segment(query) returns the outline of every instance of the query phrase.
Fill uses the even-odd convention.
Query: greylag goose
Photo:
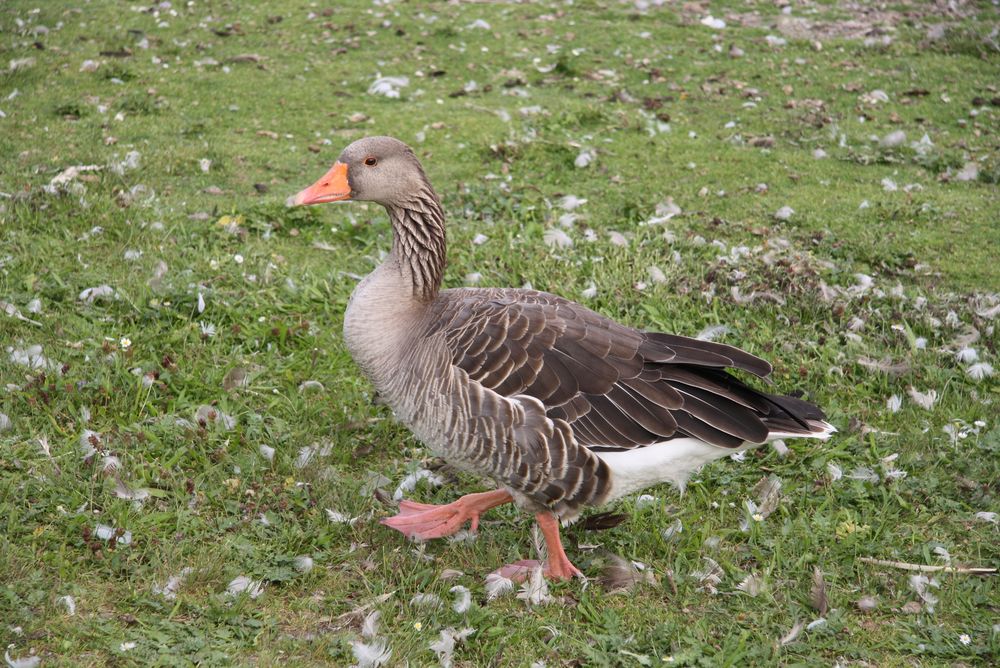
[[[349,145],[326,175],[290,199],[291,206],[350,200],[373,201],[386,208],[393,230],[392,250],[383,262],[356,286],[344,315],[344,339],[350,354],[397,417],[433,452],[458,468],[494,479],[498,490],[469,494],[441,507],[402,500],[398,514],[381,522],[412,538],[431,539],[456,533],[469,521],[474,532],[482,512],[509,501],[534,514],[547,544],[546,576],[560,580],[580,574],[561,546],[558,523],[574,519],[586,507],[598,506],[664,481],[682,487],[690,473],[712,460],[779,438],[827,438],[834,430],[818,407],[799,399],[757,391],[725,370],[736,369],[763,378],[772,371],[768,362],[732,346],[627,327],[560,296],[530,289],[488,288],[440,289],[447,254],[444,215],[440,202],[411,148],[392,137],[367,137]],[[506,575],[521,575],[541,564],[525,560],[500,569]]]

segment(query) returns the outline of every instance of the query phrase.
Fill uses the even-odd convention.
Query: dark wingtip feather
[[[747,371],[759,377],[767,377],[772,371],[772,365],[765,360],[733,346],[725,344],[657,332],[644,332],[646,339],[644,343],[651,354],[658,350],[662,353],[672,352],[676,357],[671,362],[676,363],[703,364],[710,366],[726,366]],[[719,364],[720,359],[726,360],[727,363]]]

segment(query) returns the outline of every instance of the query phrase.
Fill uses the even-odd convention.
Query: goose
[[[434,453],[455,467],[496,481],[497,490],[468,494],[445,506],[400,501],[398,514],[380,521],[412,539],[425,540],[456,534],[468,521],[474,533],[483,512],[510,501],[534,516],[546,543],[545,564],[525,559],[497,570],[501,575],[525,577],[531,569],[542,568],[545,576],[558,580],[582,575],[565,554],[558,531],[586,508],[600,506],[653,485],[670,482],[682,490],[690,474],[711,461],[776,439],[804,437],[826,439],[835,431],[820,408],[801,399],[758,391],[727,370],[738,370],[763,379],[773,370],[769,362],[730,345],[628,327],[561,296],[531,289],[472,287],[441,289],[446,259],[445,217],[440,201],[412,148],[392,137],[372,136],[350,143],[323,177],[288,200],[291,207],[349,200],[373,202],[384,206],[392,226],[392,251],[354,290],[344,314],[343,339],[353,359],[400,422]]]

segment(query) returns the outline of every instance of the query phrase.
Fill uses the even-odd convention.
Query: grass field
[[[13,666],[190,665],[348,665],[385,645],[388,665],[524,666],[987,665],[1000,654],[1000,596],[994,575],[917,573],[861,560],[866,557],[928,566],[1000,567],[1000,397],[997,323],[1000,312],[1000,83],[999,10],[989,3],[655,2],[424,3],[410,2],[9,2],[0,5],[0,639]],[[444,468],[378,404],[342,345],[342,313],[357,278],[371,270],[391,241],[383,210],[362,204],[286,209],[284,199],[319,178],[349,141],[368,134],[392,134],[415,147],[450,216],[447,285],[525,286],[561,293],[631,325],[691,335],[705,333],[771,359],[777,390],[799,390],[825,408],[840,431],[831,441],[764,449],[705,468],[682,496],[666,486],[606,509],[626,516],[616,527],[584,520],[563,531],[569,555],[590,579],[551,586],[538,605],[510,592],[489,600],[484,577],[502,563],[534,555],[529,517],[507,507],[486,516],[477,537],[414,545],[378,523],[406,476],[430,468],[444,484],[417,483],[406,497],[439,503],[490,485]],[[601,576],[617,556],[644,568],[623,591]],[[758,482],[771,476],[781,490],[763,500]]]

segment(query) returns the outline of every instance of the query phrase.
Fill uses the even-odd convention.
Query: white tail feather
[[[687,437],[674,439],[630,450],[596,453],[612,470],[612,487],[608,501],[636,492],[656,484],[670,483],[683,490],[690,475],[711,461],[745,450],[757,447],[761,444],[745,443],[740,448],[726,448],[713,445],[699,439]],[[814,430],[810,434],[779,432],[769,432],[767,441],[789,438],[814,438],[825,440],[838,430],[832,425],[821,420],[807,420],[807,424]]]

